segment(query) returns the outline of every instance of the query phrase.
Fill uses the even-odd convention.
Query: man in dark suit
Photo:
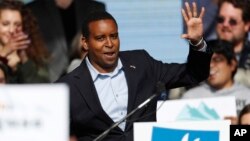
[[[186,3],[186,11],[183,9],[182,13],[188,27],[188,33],[181,36],[190,40],[190,50],[187,63],[183,64],[171,64],[163,63],[154,59],[144,50],[125,51],[119,52],[120,42],[118,32],[118,26],[115,19],[108,12],[99,12],[93,13],[84,21],[82,29],[82,45],[88,52],[87,57],[82,61],[81,65],[70,73],[58,80],[57,83],[67,83],[70,88],[70,128],[71,134],[75,135],[79,141],[91,141],[114,124],[116,122],[118,122],[139,105],[156,92],[155,86],[160,81],[164,83],[166,88],[170,88],[197,83],[206,79],[209,73],[209,67],[211,56],[202,37],[203,32],[202,27],[202,18],[205,12],[203,8],[200,15],[197,14],[196,5],[194,2],[192,10],[188,3]],[[155,121],[156,117],[155,113],[157,100],[155,98],[145,107],[136,112],[125,121],[120,124],[108,133],[103,139],[103,141],[133,141],[133,122]]]
[[[26,5],[28,6],[32,11],[36,17],[42,34],[44,38],[46,44],[51,54],[51,60],[49,65],[50,71],[50,75],[51,81],[55,81],[65,70],[69,64],[69,52],[72,40],[77,34],[81,29],[82,20],[93,10],[98,10],[105,11],[105,5],[99,2],[91,0],[36,0]]]

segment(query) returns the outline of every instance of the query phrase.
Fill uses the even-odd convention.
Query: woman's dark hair
[[[50,56],[47,48],[40,32],[40,31],[37,20],[30,9],[26,7],[23,7],[22,13],[23,23],[23,30],[29,37],[31,41],[30,45],[29,46],[26,50],[28,57],[36,63],[36,65],[41,66],[46,65]]]
[[[20,13],[22,17],[22,22],[23,32],[27,34],[28,34],[29,37],[31,42],[29,46],[26,50],[26,52],[29,58],[35,62],[37,66],[41,66],[48,61],[49,55],[48,51],[43,40],[40,32],[39,29],[37,21],[34,15],[32,14],[31,10],[26,7],[25,6],[23,2],[16,0],[4,0],[0,2],[0,12],[3,10],[12,10],[20,12]]]

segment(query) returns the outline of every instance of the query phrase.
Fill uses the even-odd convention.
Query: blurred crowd
[[[81,21],[91,12],[95,10],[105,10],[105,5],[102,3],[90,0],[36,0],[28,3],[27,1],[23,2],[18,0],[1,0],[0,7],[0,53],[1,65],[5,69],[1,69],[3,72],[4,83],[14,83],[18,84],[23,83],[49,83],[53,82],[80,64],[81,60],[85,55],[86,51],[80,47],[81,27]]]

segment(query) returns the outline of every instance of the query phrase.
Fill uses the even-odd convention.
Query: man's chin
[[[231,42],[233,41],[233,38],[228,36],[223,36],[219,39],[224,40]]]

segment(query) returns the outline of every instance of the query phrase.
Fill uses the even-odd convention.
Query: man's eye
[[[223,61],[225,59],[221,58],[217,57],[219,58],[214,58],[213,57],[212,62],[214,62],[218,63]]]
[[[115,35],[110,37],[113,39],[117,39],[119,37]]]
[[[112,39],[117,39],[118,38],[118,34],[114,34],[112,35],[111,36]]]
[[[96,39],[99,41],[103,41],[104,39],[104,37],[97,37]]]

